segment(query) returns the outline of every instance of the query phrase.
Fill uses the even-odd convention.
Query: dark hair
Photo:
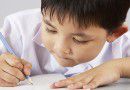
[[[115,29],[122,25],[126,18],[127,13],[130,5],[130,0],[41,0],[41,11],[45,10],[44,11],[45,14],[46,12],[46,10],[50,10],[50,18],[52,17],[55,12],[59,21],[59,22],[63,22],[64,19],[66,15],[70,15],[69,16],[74,22],[76,21],[78,23],[79,27],[89,27],[90,25],[94,25],[102,27],[110,32]]]

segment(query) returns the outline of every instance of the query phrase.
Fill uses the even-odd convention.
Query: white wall
[[[3,24],[4,18],[8,15],[12,13],[16,13],[15,12],[27,9],[40,8],[40,0],[0,0],[0,28]]]
[[[130,30],[130,8],[127,15],[127,19],[126,19],[129,30]]]

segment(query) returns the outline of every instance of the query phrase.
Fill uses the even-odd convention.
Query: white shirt
[[[41,26],[42,15],[41,14],[40,9],[36,9],[32,10],[28,10],[16,13],[17,14],[10,15],[6,18],[3,26],[1,31],[5,37],[12,48],[15,52],[17,56],[28,61],[28,62],[32,63],[32,75],[46,74],[55,73],[61,73],[66,75],[71,74],[75,74],[83,72],[99,65],[109,60],[126,57],[130,56],[130,31],[129,31],[115,41],[111,43],[106,42],[102,50],[98,56],[93,60],[92,61],[77,65],[73,67],[63,67],[58,64],[55,59],[48,51],[41,42],[40,34]],[[6,52],[6,51],[1,42],[0,44],[0,49],[1,53]]]

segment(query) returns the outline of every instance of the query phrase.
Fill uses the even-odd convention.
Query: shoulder
[[[40,15],[41,14],[40,9],[41,8],[36,8],[38,9],[30,9],[22,11],[17,12],[8,16],[8,17],[15,18],[22,18],[27,16],[31,16]]]
[[[38,9],[34,9],[22,11],[12,14],[6,17],[4,23],[3,28],[3,32],[6,33],[11,34],[9,33],[17,34],[19,33],[20,35],[24,35],[24,37],[29,36],[29,35],[34,33],[37,32],[37,28],[39,25],[40,23],[41,25],[42,18],[41,20],[42,16],[42,15],[39,8]]]
[[[130,47],[130,30],[127,31],[127,32],[113,42],[112,41],[112,46],[116,48],[118,47],[118,50],[120,47],[120,50],[126,50],[126,48]]]
[[[126,48],[130,47],[130,29],[128,32],[123,35],[122,40],[122,47],[125,48]]]
[[[124,38],[125,37],[130,40],[130,30],[128,30],[128,32],[124,34]]]
[[[40,10],[41,9],[30,9],[32,10],[28,10],[22,11],[12,14],[8,16],[7,16],[5,20],[11,20],[10,24],[11,22],[15,22],[16,25],[18,22],[19,26],[21,23],[21,25],[23,24],[27,24],[29,27],[29,24],[34,23],[34,24],[40,22],[41,20],[41,15],[42,17]]]
[[[125,56],[127,56],[128,52],[130,52],[130,30],[127,31],[129,32],[127,32],[123,35],[122,36],[120,39],[120,41],[121,45],[119,45],[122,51],[122,55]]]

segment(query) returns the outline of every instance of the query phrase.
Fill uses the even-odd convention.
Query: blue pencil
[[[7,50],[8,52],[16,56],[16,55],[12,49],[9,45],[4,37],[0,31],[0,39],[4,46]],[[26,76],[26,79],[30,82],[28,83],[33,84],[32,80],[31,80],[30,76]]]

